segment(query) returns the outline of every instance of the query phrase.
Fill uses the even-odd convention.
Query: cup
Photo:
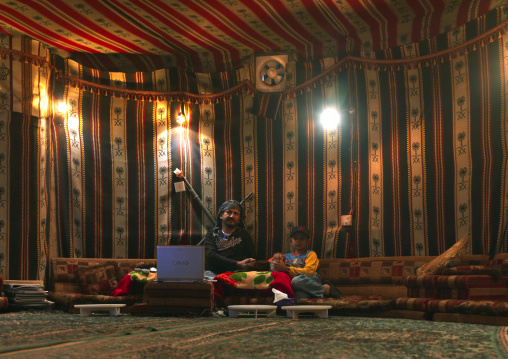
[[[274,260],[270,262],[270,269],[271,271],[275,271],[274,265],[276,261],[278,264],[279,260]]]

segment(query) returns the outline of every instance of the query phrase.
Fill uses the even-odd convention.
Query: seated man
[[[255,259],[250,257],[255,253],[254,245],[250,235],[244,228],[245,211],[239,201],[230,200],[223,203],[220,207],[218,213],[216,226],[212,229],[208,231],[204,238],[205,254],[205,278],[212,279],[217,275],[226,272],[232,272],[237,270],[244,271],[249,271],[253,269],[255,263]]]

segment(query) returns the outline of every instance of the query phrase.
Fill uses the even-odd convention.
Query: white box
[[[342,215],[341,218],[341,222],[342,226],[351,226],[352,224],[352,215]]]
[[[183,181],[179,181],[181,182],[176,182],[174,183],[175,187],[175,191],[177,192],[181,192],[185,191],[185,185]]]

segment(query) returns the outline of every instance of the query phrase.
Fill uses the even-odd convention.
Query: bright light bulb
[[[320,118],[321,122],[321,123],[325,129],[332,129],[337,127],[340,121],[340,116],[339,112],[335,109],[331,108],[326,108],[322,113]]]
[[[177,117],[177,123],[182,124],[186,122],[185,115],[182,114],[184,113],[179,113]]]
[[[57,108],[58,113],[64,114],[63,113],[67,112],[67,107],[65,102],[61,101],[59,101],[58,104],[58,110]]]

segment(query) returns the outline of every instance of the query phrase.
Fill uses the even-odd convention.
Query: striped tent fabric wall
[[[361,52],[355,56],[308,62],[288,61],[288,85],[282,96],[277,119],[253,115],[255,75],[251,67],[223,73],[189,73],[177,68],[135,73],[105,72],[88,68],[71,60],[51,59],[40,44],[26,39],[5,43],[6,49],[19,51],[23,56],[1,49],[0,75],[0,268],[4,277],[12,279],[43,279],[48,256],[122,258],[155,258],[157,245],[197,244],[213,224],[189,192],[175,192],[173,171],[179,167],[212,217],[222,202],[228,199],[243,200],[251,191],[253,195],[246,203],[246,227],[256,241],[256,258],[265,259],[277,251],[291,251],[287,239],[292,225],[308,225],[312,234],[312,247],[321,258],[417,255],[438,255],[469,233],[474,254],[506,251],[507,199],[507,85],[508,55],[507,14],[497,9],[471,24],[429,40],[379,52]],[[324,130],[318,120],[322,110],[331,104],[347,114],[338,129]],[[340,214],[353,213],[353,228],[340,227]],[[61,99],[68,105],[64,113],[52,112]],[[175,121],[182,109],[188,117],[182,126]]]
[[[50,160],[48,153],[50,127],[50,87],[52,73],[51,69],[41,64],[49,61],[50,53],[40,43],[24,38],[10,39],[6,37],[0,37],[0,48],[12,50],[10,54],[27,54],[27,56],[6,56],[0,59],[0,275],[5,279],[44,278],[48,258],[49,202],[49,179]]]
[[[506,248],[506,147],[506,116],[504,103],[506,94],[506,36],[499,33],[444,60],[421,61],[432,49],[459,46],[506,19],[506,14],[500,12],[484,19],[475,28],[468,26],[437,38],[434,42],[413,44],[384,55],[388,58],[415,58],[418,62],[413,66],[394,68],[386,71],[381,67],[356,67],[353,78],[359,111],[356,120],[358,151],[355,155],[359,165],[359,175],[357,180],[355,242],[360,244],[355,256],[432,255],[441,253],[461,238],[471,234],[473,253],[489,253],[494,246]]]

